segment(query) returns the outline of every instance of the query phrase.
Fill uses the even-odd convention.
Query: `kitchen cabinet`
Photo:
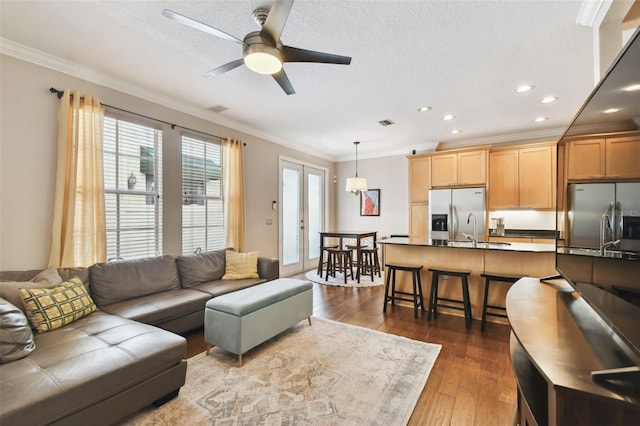
[[[417,157],[413,156],[409,158],[409,203],[426,203],[428,200],[428,191],[431,187],[431,156],[425,156]]]
[[[519,207],[531,209],[548,209],[555,208],[556,174],[556,153],[555,144],[551,145],[539,146],[521,148],[519,151]]]
[[[640,135],[620,137],[603,137],[575,140],[568,143],[567,176],[568,180],[582,180],[612,178],[613,179],[636,178],[640,177],[640,140]]]
[[[414,238],[428,238],[428,197],[431,186],[431,155],[423,155],[415,156],[408,156],[409,163],[409,235]]]
[[[487,149],[466,150],[452,153],[442,154],[436,154],[432,156],[431,173],[431,181],[432,187],[442,187],[461,186],[482,185],[486,184],[486,175]]]
[[[489,203],[489,210],[496,210],[514,208],[518,207],[518,162],[519,154],[517,149],[510,149],[501,151],[493,152],[489,153],[489,188],[488,193]]]
[[[411,238],[427,239],[429,235],[428,216],[428,203],[411,203],[409,210],[409,234]]]
[[[605,144],[605,176],[615,178],[633,178],[640,177],[640,136],[632,136],[634,137],[611,138],[607,138]]]
[[[489,210],[495,210],[521,208],[532,209],[550,209],[555,208],[556,180],[556,151],[555,144],[540,144],[492,151],[489,155]]]

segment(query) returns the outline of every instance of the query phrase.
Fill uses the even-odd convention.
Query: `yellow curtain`
[[[106,260],[106,235],[105,202],[103,167],[103,128],[104,110],[97,98],[65,89],[60,102],[58,114],[57,169],[55,187],[53,230],[49,264],[59,267],[84,267]]]
[[[227,138],[223,143],[223,160],[224,210],[225,236],[225,243],[227,247],[232,247],[241,253],[245,248],[245,230],[244,183],[243,150],[243,143],[237,139]]]

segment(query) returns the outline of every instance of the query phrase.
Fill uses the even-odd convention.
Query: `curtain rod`
[[[117,107],[107,104],[101,103],[101,105],[107,108],[124,112],[141,117],[165,124],[170,125],[172,129],[178,128],[198,133],[204,135],[222,140],[227,138],[197,130],[155,118]],[[51,87],[49,90],[51,93],[56,95],[58,99],[61,99],[64,93],[64,91],[59,90],[55,88]]]

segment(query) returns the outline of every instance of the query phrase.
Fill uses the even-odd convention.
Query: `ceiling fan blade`
[[[351,62],[351,57],[344,56],[296,48],[288,46],[282,46],[281,50],[284,57],[284,62],[310,62],[319,63],[340,64],[349,65]]]
[[[208,25],[172,11],[166,9],[162,11],[162,15],[166,17],[193,28],[207,33],[223,39],[244,45],[245,43],[237,38],[233,36],[215,28]]]
[[[272,76],[288,96],[289,95],[295,94],[295,91],[284,70],[285,69],[281,69],[281,70],[274,74]]]
[[[244,64],[244,59],[238,59],[211,70],[202,75],[207,78],[213,78]]]
[[[276,0],[270,10],[261,32],[261,35],[268,35],[276,43],[278,42],[282,33],[294,1],[295,0]]]

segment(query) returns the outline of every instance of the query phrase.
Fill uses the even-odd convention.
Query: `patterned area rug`
[[[317,274],[316,269],[314,269],[307,272],[304,277],[311,281],[320,284],[349,287],[368,287],[384,285],[384,273],[380,278],[374,273],[374,279],[372,282],[370,275],[362,276],[359,284],[355,279],[348,278],[345,285],[343,274],[339,272],[337,272],[335,277],[330,276],[327,281],[324,275],[321,277]]]
[[[208,356],[204,352],[188,360],[187,379],[178,396],[159,408],[149,408],[128,419],[125,425],[326,425],[403,425],[407,423],[441,349],[440,345],[421,342],[372,330],[314,317],[310,327],[306,319],[278,336],[250,351],[245,355],[243,368],[237,368],[237,356],[214,347]]]

